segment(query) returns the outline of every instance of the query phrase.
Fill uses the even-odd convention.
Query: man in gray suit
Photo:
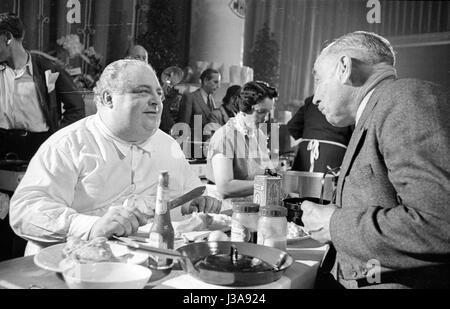
[[[178,116],[178,122],[190,125],[192,140],[199,142],[206,141],[210,136],[203,136],[203,129],[211,120],[212,111],[217,108],[214,101],[213,96],[215,92],[220,86],[221,77],[220,72],[212,68],[208,68],[200,75],[201,84],[200,88],[193,92],[189,93],[184,93],[181,100]],[[201,126],[196,127],[195,116],[200,117],[201,122]],[[201,128],[201,132],[195,132],[195,130],[199,130]],[[193,155],[198,152],[193,151]],[[200,152],[203,156],[203,151]]]
[[[355,32],[340,37],[323,50],[316,61],[314,68],[315,88],[314,102],[330,123],[340,127],[355,125],[355,129],[343,161],[339,178],[336,205],[319,205],[309,202],[302,203],[302,220],[314,239],[333,244],[337,254],[332,273],[340,285],[349,288],[373,287],[394,288],[450,287],[450,107],[449,92],[432,83],[411,79],[396,79],[395,56],[392,47],[386,39],[373,33]]]

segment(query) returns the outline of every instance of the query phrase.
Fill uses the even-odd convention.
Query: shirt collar
[[[202,97],[204,100],[205,104],[208,104],[208,98],[210,97],[214,105],[215,105],[214,100],[212,95],[207,93],[206,92],[203,88],[200,88],[200,92]]]
[[[373,93],[375,89],[372,89],[363,99],[357,110],[356,117],[356,122],[355,126],[357,125],[360,118],[365,108]]]
[[[239,113],[237,115],[229,120],[230,122],[238,132],[242,133],[245,136],[253,137],[255,132],[254,131],[254,130],[248,127],[243,120],[243,115]]]
[[[25,66],[27,69],[30,75],[33,76],[33,71],[32,60],[31,56],[29,52],[27,52],[28,58],[27,62]]]
[[[106,138],[112,142],[118,152],[119,151],[125,158],[130,152],[131,146],[135,146],[147,153],[151,154],[151,144],[150,142],[154,134],[144,142],[139,144],[127,142],[116,136],[109,130],[101,119],[98,113],[95,116],[94,121],[101,134]]]
[[[26,69],[31,76],[33,76],[33,63],[31,60],[31,56],[29,52],[27,52],[27,63],[25,63],[25,65],[22,69],[22,70]],[[7,68],[11,70],[13,70],[13,68],[12,68],[5,63],[7,62],[2,62],[4,63],[0,63],[0,71],[2,71],[6,69]]]

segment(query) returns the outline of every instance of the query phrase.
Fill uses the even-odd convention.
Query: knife
[[[205,191],[206,190],[206,186],[200,186],[180,196],[168,202],[169,209],[173,209],[186,203],[196,198],[201,196]]]
[[[120,237],[114,236],[112,237],[118,240],[117,244],[121,244],[129,247],[134,249],[147,251],[157,255],[160,255],[172,258],[180,259],[184,259],[187,257],[185,257],[179,252],[175,250],[169,249],[159,248],[149,245],[150,244],[141,243],[134,241],[126,237]]]

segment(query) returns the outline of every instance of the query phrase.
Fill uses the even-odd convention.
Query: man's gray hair
[[[359,60],[372,65],[380,63],[386,63],[393,66],[395,65],[395,52],[390,42],[382,36],[371,32],[361,31],[356,31],[342,36],[336,39],[323,50],[322,53],[327,54],[339,54],[343,52],[350,52],[351,56]]]
[[[129,87],[131,86],[128,76],[129,76],[129,72],[126,72],[126,69],[131,66],[145,66],[149,68],[154,72],[154,70],[151,65],[139,60],[131,59],[122,59],[111,63],[105,68],[100,77],[94,89],[94,93],[96,100],[96,104],[101,103],[101,99],[102,93],[106,90],[113,92],[117,92],[121,93]]]

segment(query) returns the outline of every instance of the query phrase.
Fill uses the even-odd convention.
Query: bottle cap
[[[287,209],[283,207],[279,206],[270,206],[268,207],[262,207],[259,212],[259,213],[261,216],[272,217],[286,217],[287,215]]]
[[[259,204],[255,203],[247,202],[233,202],[233,212],[236,213],[258,213],[260,207]]]

